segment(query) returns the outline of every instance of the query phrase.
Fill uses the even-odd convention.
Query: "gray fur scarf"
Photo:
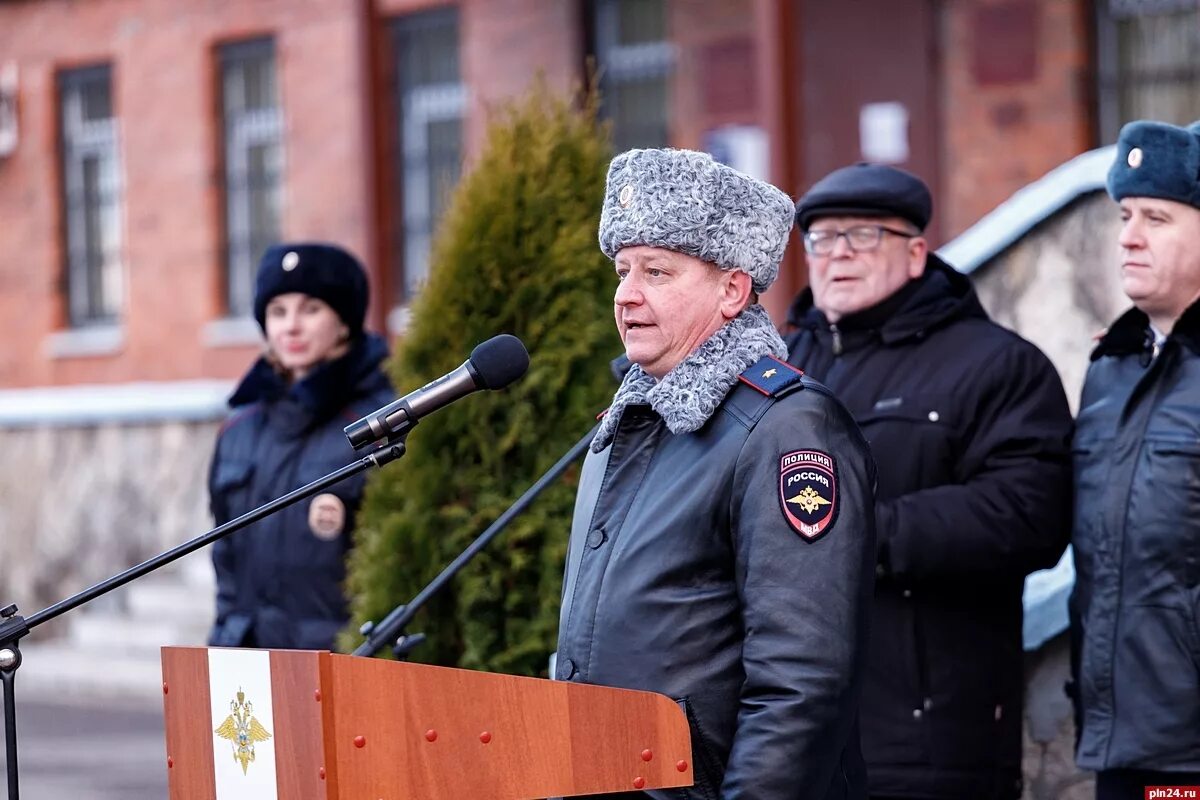
[[[673,434],[689,433],[700,429],[714,413],[737,382],[740,374],[764,356],[770,354],[782,359],[787,357],[787,348],[762,306],[755,303],[727,323],[657,382],[636,363],[627,373],[591,444],[591,450],[598,453],[612,442],[624,411],[628,406],[647,404],[660,416]]]

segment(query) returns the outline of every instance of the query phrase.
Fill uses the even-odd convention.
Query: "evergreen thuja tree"
[[[610,149],[590,98],[581,109],[538,90],[494,117],[478,160],[457,189],[434,246],[429,280],[413,305],[411,323],[391,366],[398,390],[408,391],[455,368],[476,344],[503,331],[523,339],[532,357],[528,374],[506,390],[469,396],[423,421],[409,436],[407,457],[374,475],[361,511],[348,580],[355,622],[342,638],[343,647],[362,641],[355,632],[364,619],[380,620],[392,607],[413,597],[591,427],[616,388],[607,362],[621,351],[610,311],[615,277],[595,240]],[[542,675],[556,635],[562,573],[578,468],[550,488],[420,613],[409,628],[430,638],[411,654],[415,660],[517,674]]]

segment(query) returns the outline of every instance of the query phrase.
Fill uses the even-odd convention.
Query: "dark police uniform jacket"
[[[1200,772],[1200,301],[1186,310],[1156,355],[1146,315],[1134,308],[1117,320],[1095,349],[1083,391],[1074,442],[1076,494],[1073,542],[1077,577],[1072,599],[1074,691],[1079,717],[1077,761],[1085,769],[1137,768],[1154,770]]]
[[[851,412],[871,445],[879,471],[877,514],[880,574],[876,582],[862,704],[862,738],[872,795],[954,799],[1016,798],[1021,794],[1022,716],[1022,591],[1026,573],[1056,564],[1069,539],[1071,418],[1063,387],[1051,363],[1035,346],[988,320],[969,280],[930,254],[925,274],[879,305],[829,325],[806,290],[794,304],[790,319],[800,330],[787,337],[789,360],[829,387]]]
[[[263,359],[248,372],[229,402],[237,409],[219,436],[209,475],[211,510],[218,526],[356,460],[342,428],[395,398],[388,378],[380,369],[387,350],[381,338],[367,334],[340,360],[323,365],[290,388]],[[361,472],[322,491],[335,496],[332,515],[318,516],[314,498],[304,499],[218,541],[212,548],[217,582],[216,617],[209,645],[331,650],[336,633],[349,621],[342,585],[353,526],[366,480]]]
[[[558,679],[658,692],[675,699],[691,727],[695,784],[691,789],[651,794],[656,797],[761,800],[865,797],[865,784],[856,728],[859,673],[873,569],[873,467],[864,442],[846,411],[824,388],[769,356],[742,374],[758,387],[739,382],[699,431],[675,436],[649,405],[626,406],[611,443],[599,453],[590,452],[583,469],[571,533],[558,644]]]

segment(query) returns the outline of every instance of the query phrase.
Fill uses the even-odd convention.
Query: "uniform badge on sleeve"
[[[795,531],[808,541],[814,541],[824,534],[832,525],[836,517],[839,503],[835,463],[832,457],[823,452],[815,450],[798,450],[783,455],[780,462],[780,499],[784,516]]]

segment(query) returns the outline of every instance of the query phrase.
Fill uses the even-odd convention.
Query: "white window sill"
[[[240,347],[250,345],[261,345],[263,341],[263,334],[256,321],[249,317],[233,317],[219,319],[211,321],[204,326],[201,336],[203,344],[208,347]]]
[[[58,359],[110,356],[121,352],[124,346],[124,328],[117,324],[110,324],[64,330],[50,334],[44,341],[44,352],[49,359]]]

